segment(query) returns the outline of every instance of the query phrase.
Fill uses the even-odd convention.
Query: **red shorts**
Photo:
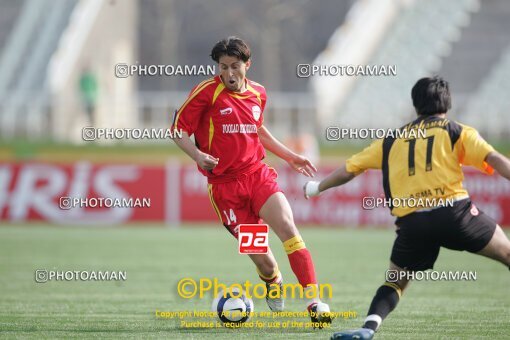
[[[208,184],[208,192],[214,209],[223,224],[234,237],[238,238],[237,224],[247,224],[262,223],[259,213],[260,209],[270,196],[277,192],[282,191],[276,182],[277,174],[275,170],[265,165],[251,174],[242,175],[236,179],[225,183]]]

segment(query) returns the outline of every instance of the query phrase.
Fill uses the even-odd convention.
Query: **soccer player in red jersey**
[[[212,59],[219,64],[220,71],[218,75],[197,85],[182,106],[175,114],[172,129],[181,130],[183,138],[173,139],[179,147],[197,163],[199,171],[208,178],[208,192],[213,208],[223,224],[234,237],[238,238],[237,225],[266,222],[273,230],[282,242],[288,257],[292,270],[308,295],[309,290],[317,291],[317,281],[313,261],[295,224],[289,203],[276,182],[277,172],[262,162],[266,149],[285,161],[296,171],[311,178],[316,170],[313,164],[306,158],[291,151],[276,139],[263,124],[263,114],[266,103],[266,92],[263,86],[246,78],[246,72],[251,67],[250,49],[242,39],[230,37],[218,42],[213,48],[211,54]],[[284,307],[284,301],[278,291],[282,292],[282,277],[273,254],[270,250],[267,254],[249,254],[256,267],[260,278],[265,282],[268,289],[266,300],[270,309],[274,311],[281,311]],[[321,302],[318,296],[309,300],[307,306],[313,321],[331,322],[328,305]],[[196,138],[194,143],[190,138],[191,134]]]

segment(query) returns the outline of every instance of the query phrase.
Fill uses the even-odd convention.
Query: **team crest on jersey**
[[[470,211],[473,216],[475,216],[479,215],[479,212],[477,208],[474,204],[471,205],[471,209]]]
[[[252,113],[255,120],[258,121],[260,117],[261,113],[261,108],[258,106],[256,105],[252,107]]]
[[[228,107],[224,109],[220,109],[220,114],[223,115],[227,115],[232,113],[233,109],[230,107]]]

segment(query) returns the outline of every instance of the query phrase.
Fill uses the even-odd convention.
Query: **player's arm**
[[[322,192],[328,189],[342,185],[348,182],[354,178],[356,174],[348,172],[345,163],[339,169],[330,174],[320,182],[314,181],[310,181],[306,183],[304,187],[305,197],[307,199],[310,197],[319,195]]]
[[[210,93],[207,91],[208,87],[207,82],[203,85],[199,85],[190,92],[190,95],[181,108],[175,112],[172,127],[173,130],[180,130],[182,133],[182,138],[176,133],[173,139],[176,144],[192,159],[197,163],[199,167],[205,170],[212,170],[218,163],[219,159],[212,156],[199,150],[190,137],[198,128],[202,116],[210,105]]]
[[[219,159],[216,158],[199,150],[192,141],[187,133],[183,131],[182,134],[182,138],[173,138],[174,142],[191,158],[197,163],[199,167],[205,170],[212,170],[218,163]]]
[[[258,130],[258,135],[261,142],[265,149],[266,149],[274,154],[278,157],[284,160],[295,170],[303,174],[308,177],[314,177],[314,172],[317,172],[317,170],[313,164],[305,157],[295,153],[284,145],[273,136],[266,127],[262,125]]]
[[[382,162],[382,140],[378,140],[373,142],[366,148],[362,151],[354,155],[350,158],[337,170],[329,175],[321,181],[310,181],[305,184],[303,188],[305,198],[308,199],[309,197],[318,196],[322,191],[345,184],[361,173],[368,169],[380,169]]]
[[[485,161],[502,176],[509,180],[510,180],[510,160],[503,155],[496,151],[491,151],[486,157]]]

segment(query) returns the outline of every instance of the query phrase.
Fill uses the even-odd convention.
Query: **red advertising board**
[[[7,164],[0,164],[0,219],[13,222],[35,220],[59,223],[92,223],[96,222],[113,224],[128,221],[161,221],[165,210],[164,204],[165,200],[163,187],[165,182],[165,169],[161,167],[155,167],[111,164],[107,165],[98,165],[85,162],[79,162],[72,164],[27,163]],[[69,209],[62,209],[59,205],[60,197],[85,198],[89,197],[102,198],[128,197],[135,198],[150,197],[150,208],[126,208],[84,207]]]
[[[117,224],[131,222],[160,222],[174,225],[183,222],[219,222],[210,204],[208,196],[206,179],[197,170],[195,165],[170,162],[163,166],[151,166],[127,164],[93,164],[85,161],[69,164],[27,162],[23,163],[0,163],[0,220],[12,222],[35,221],[63,224]],[[386,208],[363,210],[362,201],[364,196],[383,197],[381,172],[371,171],[359,176],[345,186],[325,192],[319,197],[307,200],[303,197],[302,188],[308,178],[294,172],[288,167],[281,167],[278,171],[278,183],[284,191],[293,209],[295,219],[297,224],[322,224],[347,227],[370,226],[392,226],[394,219]],[[502,225],[510,226],[510,182],[498,175],[488,176],[469,168],[465,172],[465,184],[473,200],[478,206]],[[59,205],[60,197],[83,198],[144,198],[150,200],[150,206],[139,207],[99,207],[81,206],[70,209],[63,209]],[[322,178],[335,169],[330,167],[322,167],[315,178]]]

